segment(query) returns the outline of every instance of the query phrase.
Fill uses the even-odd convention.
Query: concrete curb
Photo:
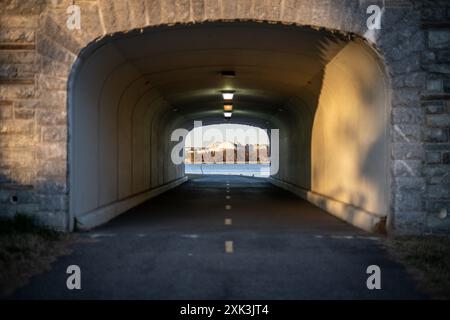
[[[153,189],[113,203],[106,206],[84,214],[75,218],[76,222],[76,228],[80,230],[88,230],[98,226],[107,222],[121,214],[138,205],[171,189],[175,188],[188,180],[187,175],[185,177],[175,180]]]
[[[386,217],[381,216],[354,206],[325,196],[282,181],[271,177],[267,180],[274,185],[293,193],[333,215],[340,219],[368,232],[377,232],[384,233],[385,231]]]

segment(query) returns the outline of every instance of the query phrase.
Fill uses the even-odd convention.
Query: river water
[[[270,164],[185,164],[185,170],[186,174],[210,174],[233,175],[253,176],[258,177],[269,177],[270,173]]]

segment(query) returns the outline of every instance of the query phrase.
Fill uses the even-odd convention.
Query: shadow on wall
[[[280,130],[280,168],[279,173],[274,176],[275,178],[294,185],[306,190],[311,190],[312,184],[312,174],[311,170],[312,166],[311,157],[313,125],[318,104],[319,104],[320,94],[324,79],[326,65],[337,55],[347,43],[348,39],[341,34],[331,34],[324,31],[325,39],[307,45],[312,46],[312,52],[316,52],[315,60],[319,61],[321,71],[312,76],[303,87],[300,88],[296,96],[289,97],[277,114],[275,114],[271,120]]]
[[[279,113],[280,137],[280,173],[274,177],[299,189],[296,193],[302,194],[319,206],[353,224],[369,230],[375,228],[383,231],[390,207],[389,200],[390,187],[389,180],[389,93],[383,64],[376,52],[359,38],[340,45],[323,69],[304,86],[296,97],[292,97],[284,106],[285,112]],[[331,44],[327,43],[317,48],[325,62],[324,54]]]
[[[0,109],[8,108],[10,114],[7,118],[1,109],[0,120],[2,127],[0,137],[0,217],[12,217],[17,214],[32,216],[37,222],[63,230],[68,229],[66,170],[66,151],[67,147],[65,129],[63,134],[47,134],[67,125],[66,117],[67,111],[65,96],[67,75],[73,61],[66,53],[55,49],[55,38],[64,39],[69,48],[77,48],[81,43],[58,26],[54,19],[66,17],[66,5],[62,4],[51,15],[46,13],[36,17],[52,6],[51,1],[37,0],[39,1],[1,1],[0,6],[0,15],[8,17],[20,14],[25,19],[30,15],[30,21],[37,19],[48,34],[27,40],[27,35],[22,34],[18,44],[24,43],[31,49],[23,49],[17,58],[8,63],[8,70],[14,70],[2,77],[2,87],[5,81],[5,88],[0,99]],[[23,56],[37,56],[36,51],[39,55],[40,69],[35,68],[36,61],[25,61],[13,62]],[[22,78],[39,80],[25,84],[20,82]],[[13,56],[16,52],[13,45],[7,55]],[[61,70],[67,70],[66,75],[60,74]],[[77,31],[79,37],[83,31]],[[65,22],[58,24],[65,26]],[[39,102],[35,101],[39,95]],[[25,116],[18,116],[19,112]],[[41,72],[38,76],[35,72]]]
[[[59,192],[65,193],[65,180],[63,183],[48,174],[49,167],[47,162],[42,160],[45,155],[55,153],[54,145],[50,142],[48,147],[37,143],[41,137],[41,130],[36,125],[35,116],[43,114],[43,109],[37,108],[37,104],[34,100],[18,99],[14,96],[10,97],[9,92],[17,92],[21,90],[28,93],[32,90],[33,94],[38,89],[34,83],[25,86],[16,82],[16,73],[1,80],[2,91],[0,98],[0,218],[11,218],[18,214],[33,216],[39,223],[53,225],[49,222],[59,220],[54,218],[55,210],[64,206],[64,198],[55,200],[53,195]],[[64,223],[54,226],[60,229],[65,229]],[[66,145],[64,141],[60,147],[65,152]],[[18,68],[16,64],[11,64],[11,70]],[[66,216],[62,215],[60,223]],[[61,203],[56,202],[61,200]]]
[[[311,190],[318,194],[361,209],[385,221],[389,210],[389,127],[388,88],[383,66],[376,53],[360,40],[349,42],[326,67],[312,131],[312,177]],[[347,218],[351,221],[355,219],[351,215]]]
[[[380,222],[371,229],[371,231],[385,233],[392,221],[388,221],[388,216],[389,204],[387,199],[389,188],[387,184],[382,184],[378,183],[380,179],[380,173],[373,165],[373,159],[380,155],[380,150],[384,151],[386,144],[386,140],[384,135],[379,135],[374,143],[370,145],[368,150],[362,153],[363,159],[361,164],[355,165],[355,169],[358,173],[356,176],[366,184],[368,184],[373,192],[372,196],[380,195],[387,198],[378,199],[387,210],[382,212],[368,212],[368,213],[381,218]],[[363,193],[357,191],[349,194],[348,189],[344,187],[342,182],[335,181],[337,186],[330,190],[325,194],[320,195],[325,196],[319,199],[317,205],[322,208],[326,208],[330,207],[329,200],[330,199],[350,205],[346,210],[345,215],[345,221],[358,226],[359,214],[359,208],[364,210],[370,206],[369,200],[369,196]],[[358,133],[355,132],[348,137],[355,138]],[[317,177],[320,173],[316,170],[312,175]],[[387,174],[383,170],[382,175]]]

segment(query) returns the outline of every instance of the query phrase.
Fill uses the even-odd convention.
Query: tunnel
[[[289,190],[345,221],[368,231],[382,230],[389,224],[390,192],[389,163],[389,91],[383,62],[377,51],[356,35],[326,29],[250,21],[229,21],[160,26],[115,33],[93,42],[83,49],[72,69],[68,91],[69,117],[69,171],[71,228],[90,228],[106,222],[137,205],[186,181],[184,164],[174,164],[170,157],[172,149],[177,142],[170,139],[171,133],[178,128],[192,129],[195,121],[202,121],[203,125],[224,123],[221,91],[234,90],[233,123],[279,130],[279,168],[268,180],[275,185]]]

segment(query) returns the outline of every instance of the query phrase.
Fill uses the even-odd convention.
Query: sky
[[[269,144],[269,139],[266,131],[259,128],[246,125],[234,124],[219,124],[217,125],[212,125],[195,128],[189,132],[189,133],[186,137],[186,147],[207,147],[213,143],[222,142],[237,142],[243,145],[248,144]]]

